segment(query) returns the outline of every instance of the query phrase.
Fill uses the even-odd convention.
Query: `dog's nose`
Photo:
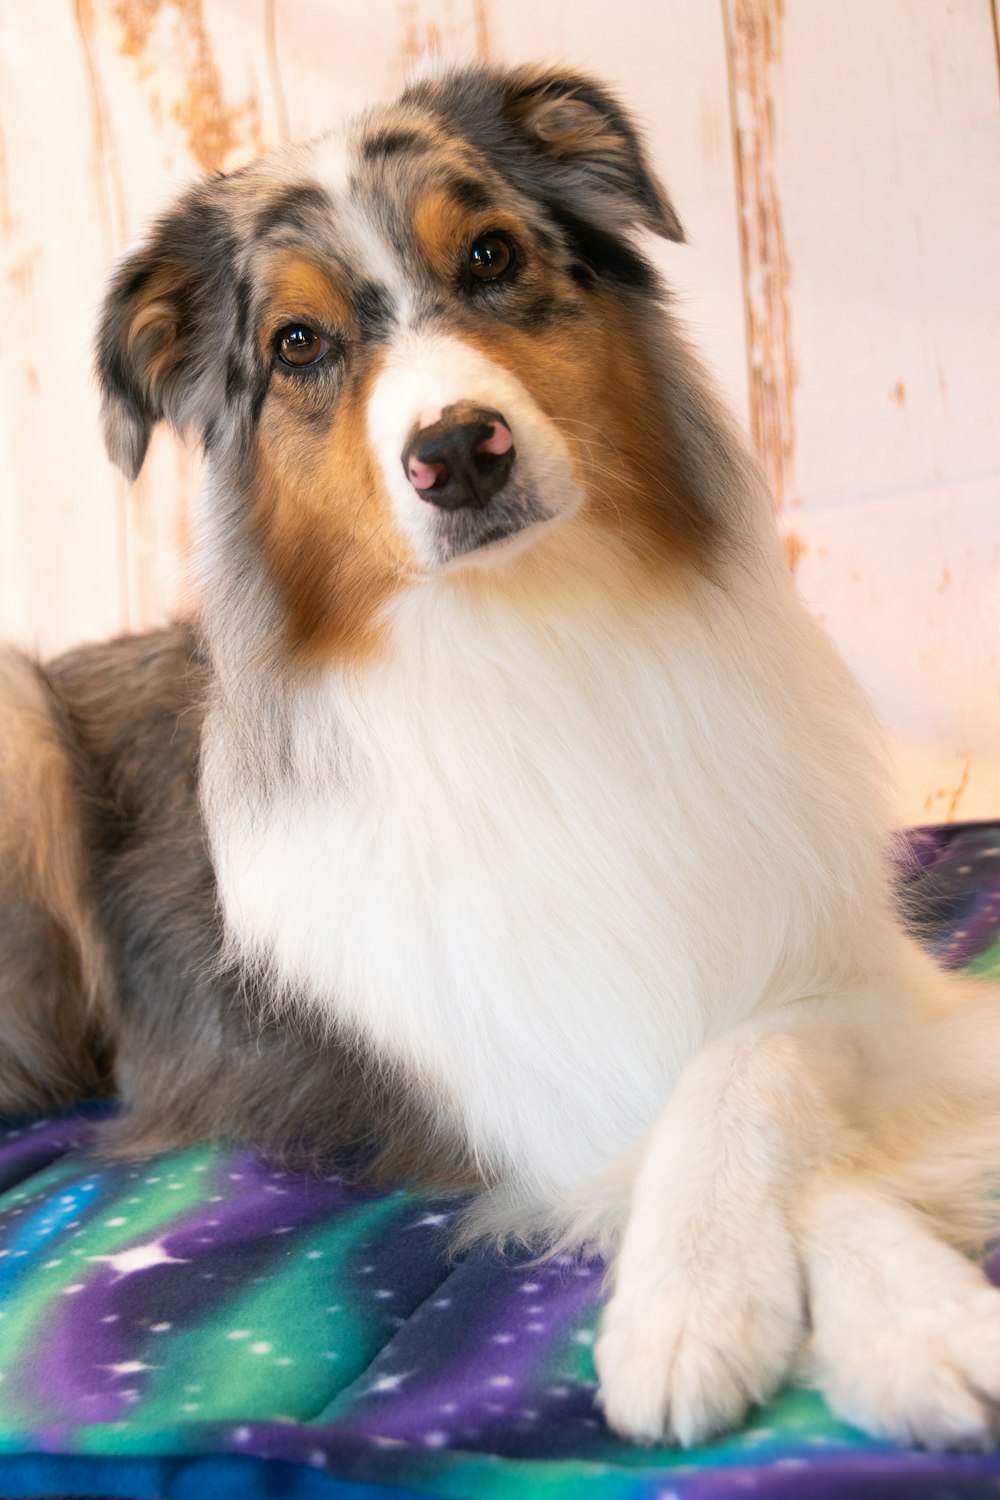
[[[415,431],[404,449],[402,463],[408,478],[421,498],[444,509],[481,508],[507,483],[516,457],[511,430],[499,412],[479,407],[457,406],[445,408],[438,420]]]

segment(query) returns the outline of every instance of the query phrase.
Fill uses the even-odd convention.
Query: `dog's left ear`
[[[505,116],[534,153],[539,167],[562,200],[584,219],[615,231],[624,225],[642,225],[662,237],[679,242],[685,238],[679,218],[651,168],[637,130],[616,98],[596,81],[570,72],[518,69],[503,77]]]
[[[101,390],[105,440],[110,457],[133,481],[141,469],[153,425],[164,419],[180,432],[195,431],[203,440],[219,402],[224,376],[222,353],[226,346],[233,305],[233,277],[228,219],[216,199],[218,183],[214,180],[195,186],[155,224],[147,241],[128,255],[116,268],[106,292],[97,340],[96,368]]]

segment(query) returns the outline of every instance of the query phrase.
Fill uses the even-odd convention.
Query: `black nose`
[[[514,465],[515,450],[510,429],[499,412],[466,405],[446,407],[438,421],[413,433],[402,454],[404,471],[421,498],[444,509],[483,508],[506,483]]]

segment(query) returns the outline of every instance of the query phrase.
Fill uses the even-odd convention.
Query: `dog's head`
[[[290,629],[303,645],[333,644],[361,631],[378,603],[409,578],[506,560],[570,513],[682,553],[701,545],[707,521],[682,481],[658,393],[661,383],[655,337],[658,281],[636,243],[637,229],[680,240],[679,222],[649,168],[635,129],[611,95],[588,79],[560,72],[473,70],[413,84],[396,105],[361,116],[338,134],[286,150],[192,189],[117,270],[105,303],[98,353],[109,452],[129,475],[139,473],[152,425],[161,418],[201,440],[287,606]]]

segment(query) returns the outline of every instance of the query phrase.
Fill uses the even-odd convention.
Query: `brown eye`
[[[469,269],[473,277],[479,280],[494,280],[502,276],[511,269],[514,261],[513,245],[506,237],[499,234],[491,233],[482,236],[474,242],[469,253]]]
[[[307,326],[295,324],[281,328],[275,338],[275,351],[278,359],[287,366],[294,368],[303,368],[318,363],[329,351],[331,346],[330,341]]]

